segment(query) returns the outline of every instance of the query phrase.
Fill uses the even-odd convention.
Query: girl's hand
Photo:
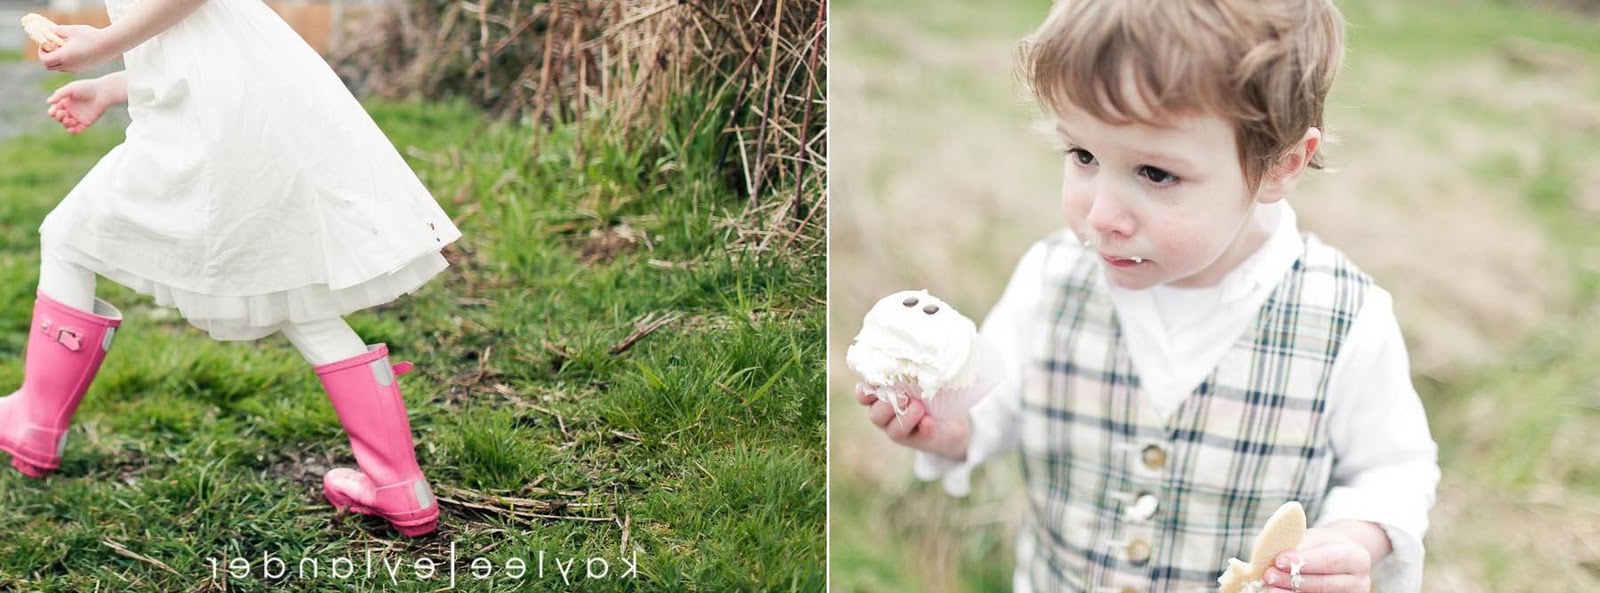
[[[47,98],[49,115],[55,119],[70,133],[75,135],[80,133],[96,122],[114,101],[107,90],[95,79],[74,81],[58,89]]]
[[[920,398],[903,396],[902,413],[898,417],[891,403],[879,399],[877,395],[867,392],[866,384],[857,384],[855,391],[858,403],[868,407],[868,418],[876,426],[885,431],[891,440],[898,444],[951,459],[962,460],[966,456],[969,428],[964,415],[954,419],[936,419],[926,413],[926,407]]]
[[[1371,586],[1371,551],[1345,534],[1333,529],[1316,528],[1307,530],[1299,548],[1281,553],[1276,557],[1274,566],[1267,571],[1264,577],[1269,593],[1369,593]],[[1292,581],[1291,568],[1300,563],[1300,581],[1297,588]]]
[[[85,25],[59,25],[53,28],[54,32],[66,39],[66,43],[62,47],[50,52],[38,51],[38,59],[50,71],[81,72],[93,69],[121,55],[122,49],[117,46],[117,40],[104,29]]]

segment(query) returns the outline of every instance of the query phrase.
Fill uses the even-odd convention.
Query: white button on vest
[[[1150,519],[1155,513],[1159,506],[1159,500],[1152,494],[1148,492],[1142,492],[1136,498],[1133,504],[1128,507],[1125,512],[1127,518],[1136,521],[1144,521]]]

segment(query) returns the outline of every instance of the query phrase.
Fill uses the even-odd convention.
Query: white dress
[[[222,340],[253,340],[273,333],[281,324],[331,318],[387,302],[415,290],[448,266],[439,250],[461,236],[457,228],[327,63],[261,0],[208,0],[187,18],[125,54],[130,123],[125,141],[106,155],[41,223],[41,242],[63,258],[154,298],[158,305],[177,308],[188,321]],[[105,0],[113,23],[140,0]]]

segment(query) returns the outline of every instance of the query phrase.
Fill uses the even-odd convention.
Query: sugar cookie
[[[53,51],[64,45],[66,41],[52,30],[57,24],[45,17],[36,13],[28,13],[21,18],[21,23],[27,35],[46,52]]]
[[[1256,538],[1248,564],[1233,557],[1228,562],[1228,569],[1217,579],[1220,585],[1218,593],[1257,593],[1265,588],[1263,576],[1278,554],[1296,548],[1300,543],[1307,528],[1307,518],[1303,508],[1296,500],[1281,505],[1268,520]]]

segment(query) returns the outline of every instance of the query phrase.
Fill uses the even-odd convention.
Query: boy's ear
[[[1256,201],[1263,204],[1276,202],[1287,197],[1292,193],[1301,177],[1319,148],[1322,135],[1318,128],[1313,127],[1308,129],[1301,139],[1272,166],[1263,177]]]

